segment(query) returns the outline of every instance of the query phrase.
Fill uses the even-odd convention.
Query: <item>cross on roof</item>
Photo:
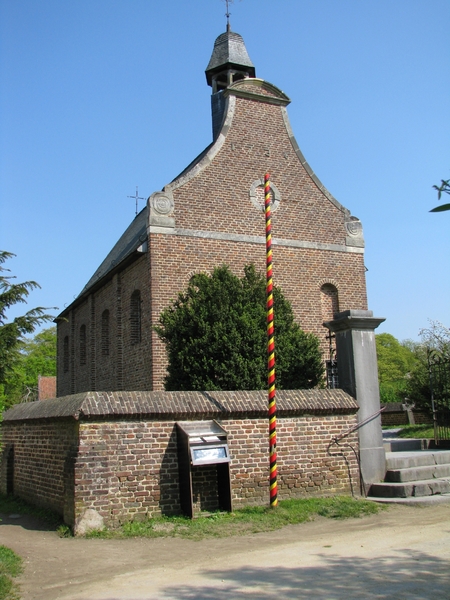
[[[139,199],[144,200],[146,200],[146,198],[138,196],[138,186],[136,186],[136,191],[135,196],[128,196],[126,197],[135,199],[136,203],[136,210],[135,215],[139,214],[138,213],[138,201]]]

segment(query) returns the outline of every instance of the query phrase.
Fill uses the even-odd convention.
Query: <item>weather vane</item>
[[[146,198],[138,196],[138,186],[136,186],[136,191],[135,196],[128,196],[126,197],[135,199],[136,203],[136,210],[135,214],[137,217],[138,211],[138,200],[146,200]]]
[[[225,3],[226,7],[226,11],[225,15],[227,19],[227,31],[230,31],[230,16],[231,14],[229,10],[230,6],[230,5],[234,3],[234,0],[223,0]]]

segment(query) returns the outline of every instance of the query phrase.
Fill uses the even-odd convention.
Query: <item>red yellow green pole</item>
[[[265,209],[266,237],[266,296],[268,349],[268,391],[269,413],[269,442],[270,464],[270,506],[273,507],[277,506],[277,462],[276,439],[276,397],[275,374],[275,353],[274,330],[273,295],[272,268],[272,250],[271,227],[271,204],[270,175],[266,173],[264,179]]]

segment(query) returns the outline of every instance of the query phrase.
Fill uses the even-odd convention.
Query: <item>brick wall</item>
[[[308,249],[293,249],[275,246],[273,250],[274,281],[283,291],[287,299],[291,302],[296,320],[304,330],[316,334],[322,342],[322,347],[324,354],[329,349],[326,340],[327,330],[322,326],[323,320],[321,297],[321,288],[325,282],[330,281],[337,287],[339,295],[339,306],[365,309],[365,296],[360,292],[364,287],[364,267],[362,254],[342,253]],[[214,240],[155,234],[151,235],[151,253],[155,257],[152,262],[152,320],[156,325],[160,314],[176,297],[179,290],[185,288],[192,274],[201,271],[211,272],[214,266],[227,262],[239,276],[243,276],[243,267],[252,261],[260,272],[265,273],[265,246],[261,244],[242,243],[231,244],[226,240]],[[163,382],[167,361],[164,347],[155,332],[149,329],[148,335],[152,337],[153,357],[153,389],[163,389]]]
[[[381,421],[383,426],[393,426],[408,425],[409,421],[407,411],[403,409],[401,403],[392,403],[384,405],[384,410],[381,414]],[[433,425],[433,418],[432,413],[427,411],[414,409],[412,412],[415,424],[426,424]]]
[[[178,480],[177,442],[175,421],[159,422],[113,422],[80,424],[80,449],[76,464],[76,514],[93,507],[108,521],[124,520],[135,515],[176,514],[180,512]],[[354,418],[325,416],[305,417],[278,419],[278,482],[280,499],[315,494],[350,493],[348,467],[340,451],[336,447],[327,453],[331,437],[345,431],[355,423]],[[227,432],[231,459],[232,498],[235,507],[251,504],[264,504],[268,498],[268,460],[267,419],[222,419],[220,423]],[[217,484],[214,467],[193,467],[194,511],[217,509]],[[349,461],[354,486],[358,489],[358,478],[355,458],[349,450],[346,457]],[[354,434],[350,441],[357,444]]]
[[[14,446],[14,493],[33,503],[51,508],[62,515],[70,526],[87,509],[94,509],[111,525],[128,519],[159,514],[176,514],[180,512],[176,421],[216,418],[227,432],[230,455],[232,498],[235,507],[251,504],[265,504],[268,500],[268,424],[265,405],[267,400],[264,392],[165,393],[115,393],[81,394],[61,399],[20,405],[5,413],[3,428],[4,451],[1,469],[0,490],[7,491],[7,453]],[[359,477],[355,456],[350,447],[333,445],[332,439],[356,424],[357,403],[340,390],[281,391],[279,400],[278,441],[279,498],[342,493],[359,492]],[[215,467],[193,467],[194,511],[217,509],[217,483]],[[357,435],[353,432],[347,440],[357,450]]]
[[[2,455],[0,485],[0,493],[11,493],[37,506],[49,509],[64,516],[70,522],[74,520],[73,505],[73,491],[74,461],[77,453],[78,435],[78,422],[72,419],[47,419],[30,422],[12,421],[2,426]],[[13,471],[13,480],[8,482],[8,466]],[[13,453],[13,465],[8,463],[8,458]],[[51,399],[40,404],[52,403]]]

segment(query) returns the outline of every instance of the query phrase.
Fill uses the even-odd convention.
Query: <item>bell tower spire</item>
[[[249,56],[242,36],[236,33],[231,31],[229,20],[229,13],[227,13],[227,31],[216,38],[210,61],[205,72],[208,85],[212,87],[213,94],[224,89],[235,81],[248,77],[255,77],[255,68]]]
[[[212,95],[211,99],[212,109],[212,113],[213,139],[215,139],[220,131],[225,105],[225,100],[223,97],[223,91],[236,81],[246,78],[255,78],[256,75],[255,68],[248,54],[243,38],[239,34],[232,32],[229,21],[228,2],[227,3],[227,28],[226,32],[219,35],[215,41],[213,51],[205,73],[208,85],[212,87]]]

